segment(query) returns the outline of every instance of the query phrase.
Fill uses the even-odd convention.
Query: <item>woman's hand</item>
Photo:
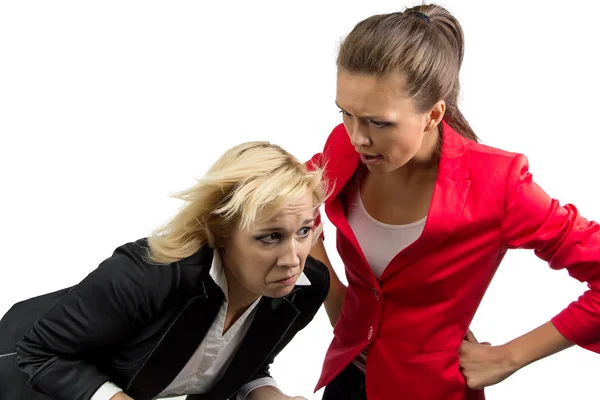
[[[493,346],[487,342],[479,343],[471,331],[469,330],[459,349],[460,368],[465,378],[468,387],[472,389],[477,390],[499,383],[514,373],[518,369],[511,361],[510,355],[504,346]]]
[[[120,392],[116,394],[109,400],[133,400],[132,398],[127,395],[123,392]]]
[[[301,396],[290,397],[284,394],[277,388],[273,386],[264,386],[258,388],[251,391],[247,398],[249,400],[308,400]]]
[[[573,346],[574,343],[565,338],[558,330],[551,321],[549,321],[530,332],[501,346],[492,346],[488,343],[478,343],[471,331],[469,331],[459,349],[460,366],[468,386],[473,389],[479,389],[499,383],[520,369],[532,363]]]

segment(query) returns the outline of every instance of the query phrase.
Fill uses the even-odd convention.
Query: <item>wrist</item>
[[[110,400],[132,400],[131,397],[130,397],[123,392],[118,392],[113,397],[112,396]]]
[[[505,350],[509,361],[515,371],[546,357],[568,348],[574,344],[566,339],[557,329],[552,322],[548,322],[543,325],[526,334],[511,341],[504,345]]]
[[[248,395],[246,399],[249,400],[281,400],[289,398],[283,394],[277,387],[268,385],[266,386],[259,387],[251,391]]]
[[[507,370],[508,370],[512,373],[514,373],[528,364],[523,355],[523,352],[519,350],[518,346],[516,346],[514,342],[510,342],[503,345],[499,346],[502,352],[503,356],[503,362]]]

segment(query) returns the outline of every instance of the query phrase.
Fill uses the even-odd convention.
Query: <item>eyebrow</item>
[[[385,118],[377,116],[372,116],[367,115],[363,116],[355,116],[360,119],[377,120],[386,120]],[[336,106],[342,110],[347,111],[336,102],[338,101],[335,101]]]
[[[268,227],[266,228],[262,228],[257,230],[257,232],[265,232],[270,231],[268,232],[278,231],[282,231],[286,230],[281,227]],[[306,225],[311,223],[315,221],[314,220],[312,217],[311,219],[307,219],[302,222],[302,225]]]

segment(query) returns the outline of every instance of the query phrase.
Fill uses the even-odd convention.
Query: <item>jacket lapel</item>
[[[213,322],[224,299],[223,293],[207,273],[212,261],[212,252],[201,251],[199,255],[195,255],[193,259],[188,259],[181,263],[199,263],[198,268],[204,268],[199,289],[200,293],[190,299],[183,307],[168,327],[162,337],[152,351],[150,355],[128,384],[126,391],[131,397],[137,400],[152,399],[168,386],[175,378],[183,368],[197,349]]]
[[[469,190],[470,182],[468,178],[469,156],[466,146],[466,140],[451,128],[446,122],[442,120],[442,146],[439,170],[427,219],[422,235],[412,244],[397,254],[380,276],[381,282],[423,256],[432,252],[452,233],[461,215]],[[347,258],[360,260],[364,268],[346,268],[346,274],[354,274],[353,279],[376,283],[375,277],[348,222],[344,207],[344,193],[361,160],[349,141],[347,134],[339,134],[324,152],[327,163],[326,176],[334,185],[334,190],[325,207],[329,220],[338,228],[338,232],[350,245],[345,251],[351,250],[355,253]],[[343,129],[342,125],[335,129]]]
[[[360,158],[350,141],[344,126],[340,124],[334,130],[324,149],[323,156],[323,162],[325,166],[325,175],[327,179],[333,186],[332,192],[325,204],[325,210],[329,220],[338,230],[337,235],[343,237],[351,244],[350,249],[354,254],[350,254],[348,259],[361,260],[363,265],[369,265],[348,222],[345,207],[346,201],[345,194],[360,164]],[[362,280],[369,282],[376,279],[369,268],[351,268],[346,270],[347,274],[352,275],[353,281]],[[338,247],[340,245],[338,236]]]
[[[300,312],[297,307],[293,305],[289,298],[293,298],[296,289],[283,298],[276,299],[263,297],[258,304],[256,314],[230,365],[211,391],[202,399],[213,399],[217,400],[228,399],[233,393],[250,380],[250,379],[266,361],[299,316]]]
[[[443,120],[443,135],[442,150],[439,169],[432,198],[423,232],[419,238],[393,258],[380,277],[381,282],[419,259],[435,251],[454,230],[462,213],[470,187],[470,180],[468,179],[469,153],[466,148],[465,140]]]

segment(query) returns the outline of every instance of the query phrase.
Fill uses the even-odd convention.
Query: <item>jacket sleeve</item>
[[[168,276],[160,276],[170,272],[165,266],[152,266],[143,260],[143,246],[136,243],[122,246],[82,281],[71,289],[47,314],[35,322],[32,328],[17,345],[18,363],[20,368],[29,375],[28,385],[56,400],[89,400],[100,387],[111,379],[93,363],[95,357],[123,340],[146,324],[161,308],[169,291]]]
[[[551,268],[557,270],[566,269],[571,277],[587,284],[588,290],[552,319],[552,324],[569,340],[582,347],[600,354],[600,226],[595,222],[589,221],[582,217],[574,206],[569,204],[561,206],[557,200],[551,198],[533,181],[526,157],[518,154],[513,160],[510,169],[506,190],[505,214],[503,222],[503,230],[504,242],[507,248],[521,248],[534,249],[537,256],[548,262]]]

